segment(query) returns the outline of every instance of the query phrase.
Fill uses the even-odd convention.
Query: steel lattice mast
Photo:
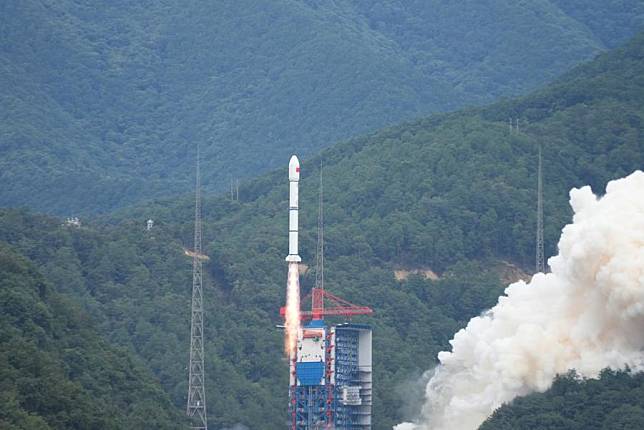
[[[539,144],[538,151],[538,181],[537,212],[537,219],[536,242],[536,272],[545,273],[544,238],[543,225],[543,186],[542,163],[542,149],[541,144]]]
[[[324,306],[324,297],[322,293],[324,289],[324,229],[323,206],[323,189],[322,166],[322,161],[320,165],[319,203],[318,224],[318,238],[316,254],[316,263],[315,286],[312,295],[312,310],[320,315],[315,315],[319,317],[323,316]]]
[[[207,430],[207,418],[205,388],[203,332],[203,313],[202,248],[201,200],[200,189],[200,152],[198,146],[197,151],[196,174],[195,209],[194,247],[193,252],[193,276],[191,310],[191,329],[188,396],[187,407],[187,415],[193,419],[192,428]]]

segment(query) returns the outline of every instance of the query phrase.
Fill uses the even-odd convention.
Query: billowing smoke
[[[588,186],[570,191],[570,202],[575,214],[572,223],[564,228],[559,243],[559,254],[549,260],[552,273],[535,275],[528,285],[521,281],[509,286],[492,309],[470,321],[465,329],[459,331],[451,341],[452,351],[439,353],[439,364],[425,390],[426,400],[418,423],[396,425],[395,430],[474,430],[497,408],[518,396],[548,389],[556,375],[575,369],[580,376],[596,377],[603,368],[621,369],[626,366],[642,371],[644,360],[644,172],[638,171],[625,178],[610,182],[605,196],[597,198]]]
[[[299,274],[299,268],[297,263],[292,262],[288,264],[287,291],[285,317],[285,353],[287,357],[291,357],[291,354],[295,352],[297,336],[300,326],[300,297]]]

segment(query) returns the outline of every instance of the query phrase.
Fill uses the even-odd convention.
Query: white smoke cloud
[[[644,369],[644,229],[644,172],[638,171],[625,178],[610,182],[605,196],[597,198],[588,186],[570,191],[570,202],[575,214],[572,223],[564,227],[559,243],[559,254],[549,260],[552,273],[535,275],[528,285],[523,280],[509,286],[492,309],[469,322],[466,328],[459,331],[451,341],[452,351],[438,353],[440,363],[425,390],[425,404],[418,424],[406,423],[396,426],[394,430],[474,430],[497,408],[518,396],[548,389],[556,375],[575,369],[580,376],[596,377],[603,368],[621,369],[628,366],[636,370]]]
[[[410,375],[404,380],[395,385],[394,390],[395,396],[403,401],[398,412],[403,419],[412,419],[420,414],[424,403],[424,396],[425,388],[435,370],[431,369],[424,372],[415,372]]]

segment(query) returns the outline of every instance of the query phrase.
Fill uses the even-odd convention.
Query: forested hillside
[[[599,192],[608,180],[643,166],[644,76],[644,35],[639,35],[629,44],[574,70],[553,84],[526,97],[481,108],[433,116],[344,142],[303,162],[301,195],[302,257],[309,266],[314,260],[319,162],[324,166],[326,237],[326,288],[350,301],[375,308],[375,316],[363,319],[374,326],[375,430],[389,429],[415,410],[404,400],[421,396],[407,384],[434,363],[436,352],[448,348],[448,339],[471,318],[495,302],[502,289],[503,268],[511,264],[529,271],[533,263],[537,143],[543,144],[545,164],[546,230],[548,253],[552,255],[560,229],[568,220],[567,193],[570,187],[590,183]],[[76,302],[94,322],[96,332],[149,367],[177,407],[183,407],[187,389],[187,375],[190,287],[190,260],[182,250],[191,246],[193,207],[191,195],[180,199],[160,200],[85,223],[79,228],[63,226],[59,220],[13,208],[0,211],[0,239],[32,262],[55,294]],[[241,423],[253,429],[281,429],[285,417],[287,368],[281,353],[281,332],[274,328],[284,299],[287,216],[287,185],[285,168],[241,185],[239,202],[220,195],[207,198],[204,205],[206,251],[211,259],[206,265],[206,368],[209,415],[214,429]],[[428,279],[419,275],[396,281],[396,269],[435,271],[440,279]],[[315,279],[312,267],[301,279],[305,294]],[[508,117],[520,118],[521,130],[509,132]],[[0,372],[14,372],[11,362],[1,362]],[[38,334],[24,333],[25,342],[36,342]],[[156,220],[151,232],[144,231],[147,218]],[[5,380],[12,381],[30,372],[26,369]],[[117,391],[123,395],[133,392],[125,387]],[[102,398],[100,393],[88,393],[88,398]],[[91,375],[89,381],[101,380],[99,375]],[[11,284],[0,292],[16,290]]]
[[[559,377],[554,383],[551,389],[544,393],[537,393],[518,399],[496,411],[479,429],[484,430],[627,430],[644,428],[644,374],[640,373],[633,375],[629,372],[616,372],[605,370],[599,380],[581,380],[573,373]]]
[[[115,227],[87,228],[64,227],[55,219],[14,210],[5,210],[0,213],[0,241],[10,242],[36,262],[54,288],[66,297],[81,304],[107,340],[139,356],[156,375],[177,406],[184,406],[187,388],[190,288],[190,260],[175,237],[181,235],[181,227],[161,223],[149,234],[140,223],[129,222]],[[206,285],[207,390],[211,425],[228,426],[240,422],[253,429],[280,429],[285,419],[287,367],[282,354],[282,332],[273,328],[278,321],[278,309],[282,301],[282,254],[277,250],[262,257],[252,250],[248,258],[248,272],[241,273],[239,279],[229,279],[210,264]],[[385,268],[368,268],[364,260],[357,258],[355,262],[366,270],[361,278],[355,278],[353,288],[370,290],[374,296],[370,303],[377,308],[379,318],[373,321],[379,334],[375,343],[379,351],[376,375],[381,384],[377,387],[378,409],[376,418],[383,429],[392,424],[400,406],[396,388],[414,366],[414,354],[436,353],[445,346],[450,334],[481,309],[489,306],[502,289],[496,274],[476,264],[463,264],[458,271],[440,281],[428,284],[418,277],[408,281],[409,291],[400,290],[391,273]],[[353,273],[348,264],[329,271],[329,287],[337,291],[338,277]],[[307,289],[312,281],[311,272],[302,280]],[[414,293],[422,291],[424,304]]]
[[[407,413],[402,399],[410,398],[406,378],[433,365],[438,350],[448,348],[447,339],[471,317],[492,304],[501,290],[498,269],[505,260],[530,270],[534,254],[537,143],[544,145],[545,205],[547,254],[552,256],[561,227],[569,221],[568,189],[590,183],[600,194],[608,180],[627,174],[643,165],[644,81],[644,35],[640,35],[628,45],[577,68],[552,85],[529,96],[480,109],[437,115],[340,144],[303,163],[301,197],[301,254],[308,265],[314,260],[319,162],[324,162],[327,288],[353,302],[372,306],[377,314],[368,320],[374,325],[376,428],[385,430]],[[210,311],[212,337],[223,350],[239,347],[239,325],[248,328],[243,337],[251,344],[266,345],[271,360],[278,360],[280,344],[267,342],[269,327],[277,321],[277,310],[284,300],[287,191],[286,173],[284,169],[245,184],[240,191],[242,201],[231,202],[224,196],[207,200],[204,209],[207,250],[211,258],[208,264],[211,305],[235,309],[222,321],[220,312]],[[192,200],[189,196],[180,201],[162,201],[125,211],[108,219],[116,228],[136,221],[138,230],[147,218],[158,220],[158,229],[190,245],[192,228]],[[265,381],[260,377],[268,374],[265,357],[245,361],[242,349],[239,356],[223,352],[243,375],[256,375],[258,384],[272,391],[276,406],[286,399],[273,391],[285,381],[278,365]],[[441,278],[435,281],[418,276],[399,282],[393,277],[395,268],[435,270]],[[511,132],[505,120],[510,116],[522,118],[521,132]],[[312,285],[312,269],[301,282],[305,293]],[[229,413],[215,403],[210,413]],[[210,390],[217,390],[218,384],[211,381]],[[254,421],[241,419],[254,429]],[[280,420],[278,407],[273,422]],[[209,371],[217,374],[219,364]]]
[[[168,396],[138,359],[134,359],[124,350],[109,346],[96,331],[91,316],[80,310],[76,302],[62,298],[39,272],[36,266],[0,241],[0,428],[5,430],[94,429],[176,429],[183,421],[178,409],[173,406]]]
[[[644,6],[640,0],[542,0],[526,2],[507,0],[452,2],[438,1],[228,1],[211,3],[195,1],[95,2],[73,0],[27,1],[0,3],[0,182],[12,185],[0,188],[0,206],[26,205],[45,212],[69,215],[105,210],[156,197],[189,191],[195,144],[200,141],[204,156],[206,186],[215,191],[227,188],[230,177],[247,177],[280,165],[293,150],[308,155],[339,140],[401,121],[521,93],[547,82],[570,67],[626,40],[644,25]]]

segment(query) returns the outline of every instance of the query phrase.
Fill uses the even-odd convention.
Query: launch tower
[[[289,385],[288,430],[371,430],[372,390],[372,333],[370,325],[347,323],[328,326],[324,320],[325,316],[347,317],[373,314],[372,308],[355,305],[324,290],[324,243],[322,174],[320,170],[320,194],[318,228],[318,241],[316,261],[316,285],[303,301],[311,300],[311,310],[298,312],[303,325],[298,329],[295,349],[289,357],[290,373]],[[297,244],[297,226],[290,222],[289,235],[289,245]],[[290,246],[287,261],[299,260],[297,249]],[[300,206],[291,202],[291,221],[293,218],[292,208]],[[285,316],[287,308],[281,308],[280,313]]]

